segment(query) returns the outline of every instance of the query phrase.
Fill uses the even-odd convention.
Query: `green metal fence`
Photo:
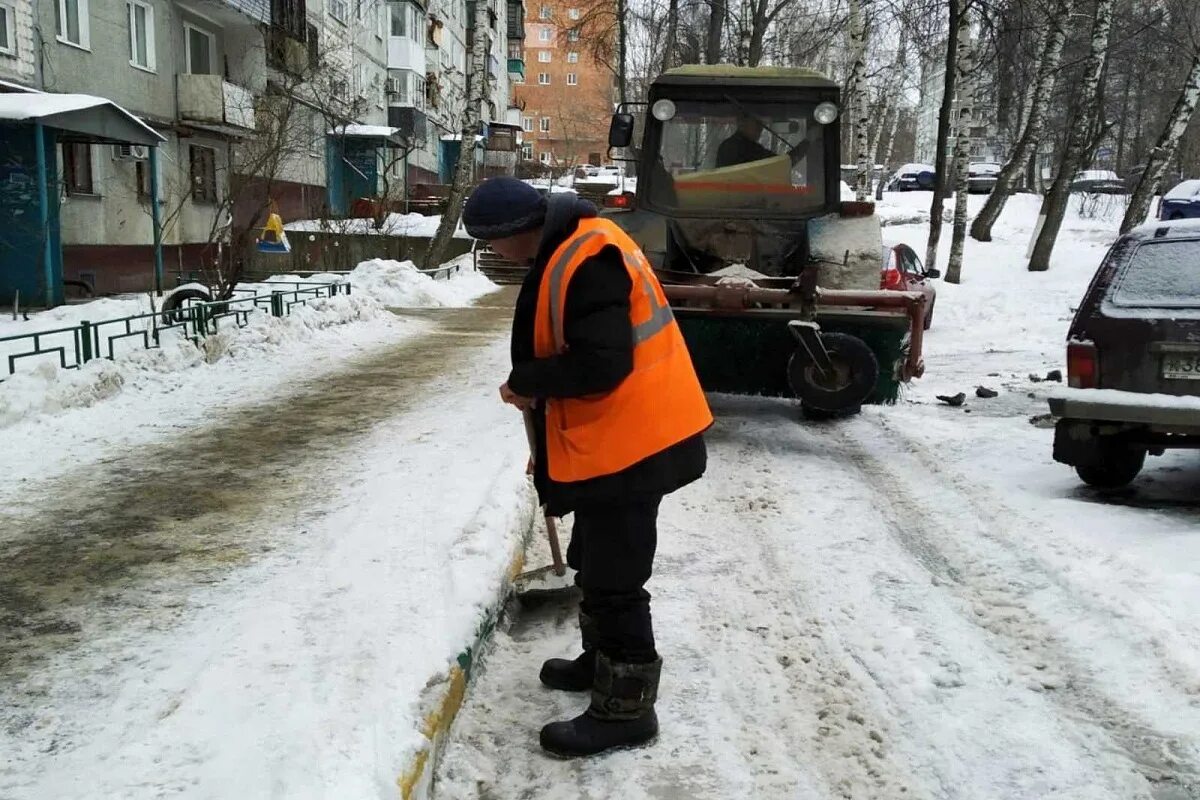
[[[235,291],[234,298],[210,302],[190,302],[179,308],[95,322],[84,320],[77,325],[0,338],[0,349],[19,348],[6,357],[7,375],[15,374],[19,361],[57,355],[61,368],[75,369],[97,358],[114,359],[119,342],[134,340],[144,349],[158,349],[166,336],[181,336],[195,343],[229,325],[245,327],[254,311],[267,311],[273,316],[282,317],[291,313],[292,309],[315,299],[351,293],[350,282],[263,281],[269,285],[291,288],[272,289],[268,295],[252,289]]]

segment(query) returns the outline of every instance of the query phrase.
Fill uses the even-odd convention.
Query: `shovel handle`
[[[558,576],[564,575],[566,571],[566,566],[563,561],[559,539],[557,533],[557,522],[555,518],[547,515],[545,519],[552,558],[554,573]]]

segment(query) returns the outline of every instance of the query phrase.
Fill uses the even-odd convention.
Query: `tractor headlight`
[[[653,104],[651,111],[654,118],[661,122],[665,122],[670,120],[676,115],[676,105],[672,100],[666,99],[660,99]]]
[[[814,111],[814,117],[817,122],[823,125],[827,125],[831,124],[837,119],[839,112],[837,105],[831,102],[827,101],[819,104]]]

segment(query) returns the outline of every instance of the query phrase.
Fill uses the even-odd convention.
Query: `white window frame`
[[[578,85],[578,77],[577,73],[567,73],[567,85],[572,86]]]
[[[539,19],[544,20],[550,20],[552,13],[550,6],[546,5],[540,5],[539,12]]]
[[[73,41],[66,36],[67,0],[57,0],[58,6],[58,30],[56,30],[56,38],[60,43],[90,51],[89,0],[78,0],[77,4],[79,36],[79,41]]]
[[[5,18],[5,30],[9,40],[5,42],[0,42],[0,54],[12,56],[17,55],[15,7],[7,3],[0,3],[0,14],[3,14]]]
[[[544,133],[551,133],[551,118],[545,116],[540,118],[539,123],[539,132]]]
[[[328,0],[328,8],[330,16],[335,20],[345,26],[349,15],[349,9],[347,5],[347,0]],[[341,9],[340,15],[336,9]]]
[[[546,165],[550,165],[552,160],[552,153],[548,151],[544,151],[538,154],[538,159],[541,164]]]
[[[192,32],[196,32],[207,38],[208,44],[209,63],[214,72],[207,74],[220,74],[214,71],[218,69],[216,54],[216,35],[210,31],[188,22],[184,22],[185,38],[185,66],[188,74],[198,74],[192,72]]]
[[[538,76],[538,85],[546,86],[551,85],[550,73],[541,72]]]
[[[567,40],[570,42],[576,42],[580,40],[580,32],[578,28],[570,28],[567,32]]]
[[[570,8],[568,11],[568,18],[571,20],[578,20],[580,17],[580,13],[579,9],[575,8]]]
[[[546,27],[542,27],[539,31],[539,41],[544,42],[548,42],[552,41],[552,32],[550,28]]]
[[[548,50],[540,50],[538,53],[538,63],[550,63],[552,59],[551,56],[551,52]]]
[[[129,26],[130,57],[129,62],[134,68],[151,73],[156,72],[154,7],[143,0],[127,0],[127,14]],[[145,11],[146,39],[145,45],[146,55],[146,64],[137,63],[136,18],[136,11],[139,7]]]
[[[533,132],[534,126],[533,117],[526,116],[522,118],[522,130],[526,132]]]
[[[521,146],[521,156],[523,160],[533,160],[533,145],[529,143],[523,143]]]
[[[578,63],[579,59],[579,53],[571,50],[567,55],[567,63]]]

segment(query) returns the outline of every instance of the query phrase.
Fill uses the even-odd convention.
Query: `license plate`
[[[1200,353],[1194,354],[1168,354],[1164,356],[1162,367],[1162,378],[1170,380],[1200,380]]]

